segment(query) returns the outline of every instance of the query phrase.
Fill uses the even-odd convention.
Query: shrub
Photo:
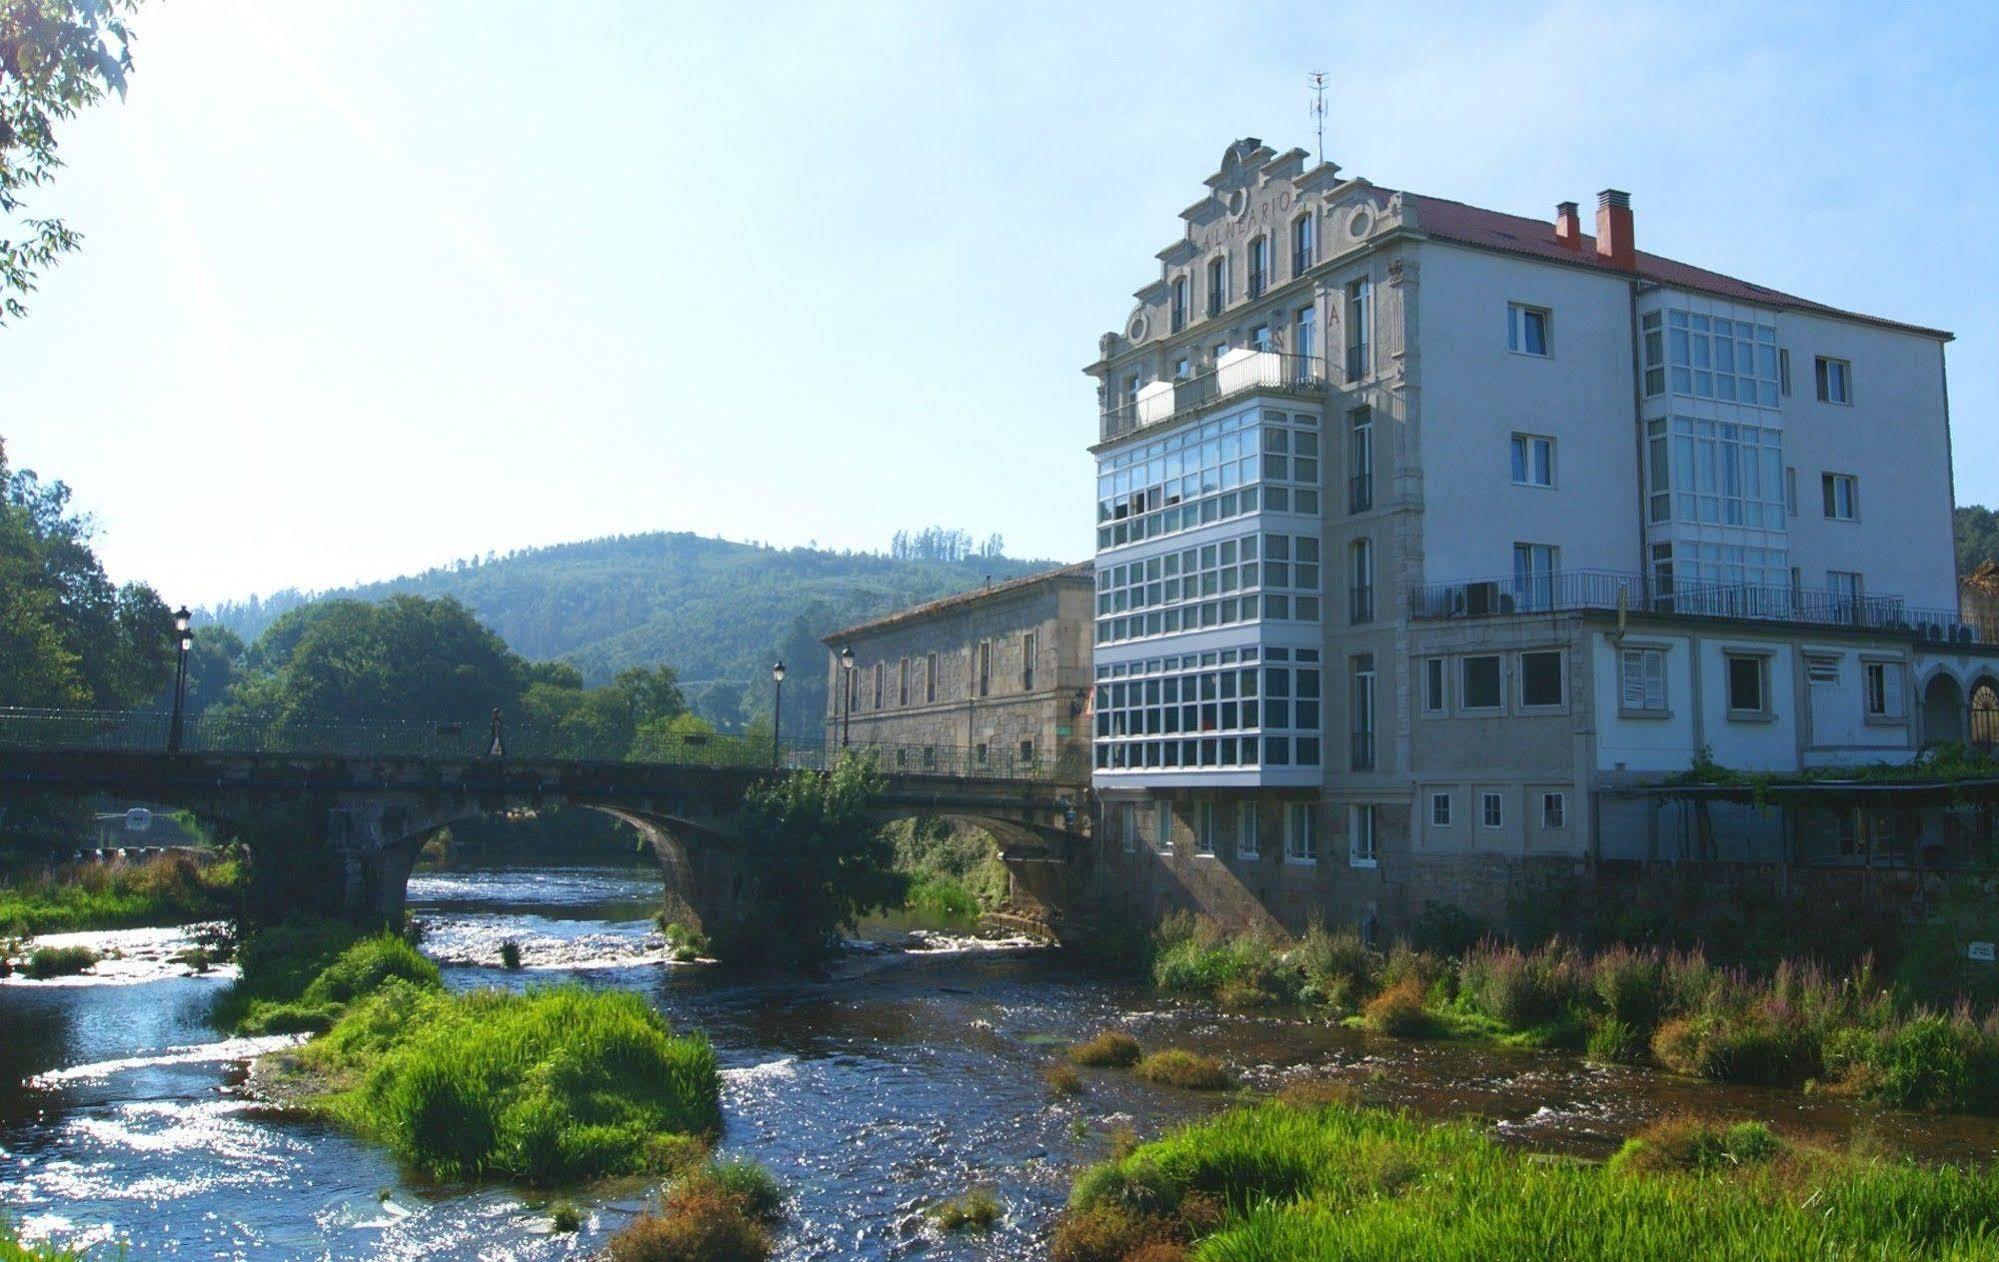
[[[1120,1204],[1106,1201],[1073,1208],[1062,1216],[1051,1244],[1050,1262],[1125,1262],[1142,1250],[1162,1246],[1177,1247],[1188,1238],[1185,1229],[1166,1215],[1136,1212]]]
[[[1364,1010],[1364,1021],[1368,1028],[1379,1033],[1400,1037],[1419,1037],[1434,1030],[1434,1020],[1425,1005],[1425,990],[1419,977],[1410,975],[1393,984],[1367,1003]]]
[[[1083,1092],[1083,1084],[1080,1076],[1069,1064],[1058,1062],[1045,1067],[1042,1074],[1044,1082],[1053,1093],[1059,1095],[1075,1095]]]
[[[942,1230],[952,1232],[970,1229],[982,1231],[989,1229],[1002,1215],[1003,1210],[997,1199],[990,1192],[976,1188],[935,1208],[932,1215]]]
[[[905,897],[905,906],[950,919],[969,919],[977,916],[981,909],[978,899],[957,879],[947,876],[929,876],[912,882]]]
[[[1674,1116],[1657,1121],[1626,1141],[1609,1163],[1610,1170],[1621,1173],[1706,1172],[1737,1166],[1766,1163],[1782,1152],[1783,1144],[1763,1123],[1743,1122],[1730,1125],[1692,1117]]]
[[[1214,1058],[1182,1049],[1169,1048],[1147,1056],[1137,1065],[1136,1072],[1141,1078],[1154,1083],[1195,1090],[1224,1090],[1230,1085],[1229,1076],[1220,1062]]]
[[[1585,1052],[1587,1060],[1604,1065],[1636,1063],[1641,1057],[1646,1045],[1629,1023],[1604,1014],[1595,1019],[1590,1026]]]
[[[1650,1036],[1666,1006],[1666,969],[1659,952],[1635,950],[1619,945],[1598,956],[1590,968],[1590,986],[1611,1022],[1627,1027],[1633,1038],[1642,1040]]]
[[[1128,1067],[1137,1063],[1141,1055],[1141,1049],[1136,1039],[1124,1032],[1106,1029],[1084,1042],[1070,1047],[1067,1053],[1070,1060],[1079,1065],[1094,1067]]]
[[[1302,975],[1305,998],[1340,1010],[1349,1009],[1376,989],[1382,959],[1352,931],[1332,932],[1315,923],[1284,958]]]
[[[699,930],[679,921],[666,922],[662,917],[661,929],[666,942],[669,958],[676,962],[692,962],[707,954],[711,949],[708,940]]]
[[[509,939],[502,942],[500,949],[500,956],[503,967],[511,972],[522,968],[521,951],[519,945],[516,941]]]
[[[79,974],[94,967],[100,961],[97,952],[85,946],[49,947],[36,947],[30,954],[23,971],[29,978],[42,979]]]
[[[1572,954],[1558,941],[1529,954],[1511,946],[1487,941],[1466,956],[1460,970],[1460,996],[1474,1010],[1516,1031],[1546,1024],[1563,1016],[1580,991],[1580,971]]]
[[[710,1189],[729,1200],[750,1219],[767,1224],[775,1224],[783,1219],[785,1195],[777,1180],[765,1167],[750,1159],[730,1159],[710,1162],[693,1168],[682,1175],[677,1186],[682,1195],[694,1189]]]
[[[571,1202],[562,1201],[554,1204],[551,1210],[551,1223],[553,1231],[559,1234],[567,1234],[579,1231],[582,1225],[582,1215],[580,1209]]]
[[[609,1262],[766,1262],[773,1248],[768,1228],[744,1214],[730,1199],[712,1191],[699,1191],[667,1200],[658,1211],[638,1216],[608,1241],[605,1256]]]

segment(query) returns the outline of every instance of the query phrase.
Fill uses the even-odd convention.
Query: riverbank
[[[1913,1003],[1877,978],[1865,964],[1838,974],[1808,962],[1785,961],[1767,974],[1717,967],[1700,953],[1618,947],[1591,955],[1555,942],[1530,950],[1488,940],[1453,956],[1398,947],[1382,953],[1351,935],[1315,930],[1297,941],[1231,931],[1183,916],[1168,921],[1155,935],[1150,977],[1159,992],[1246,1007],[1297,1006],[1396,1038],[1468,1040],[1581,1051],[1598,1063],[1646,1065],[1717,1082],[1793,1087],[1843,1094],[1905,1108],[1999,1115],[1999,1008],[1976,1011],[1966,1002],[1944,1011]]]
[[[242,866],[233,858],[176,851],[141,859],[73,863],[17,876],[0,885],[0,938],[101,930],[173,926],[228,918],[239,909],[244,881]]]
[[[1999,1211],[1999,1172],[1923,1166],[1855,1148],[1820,1147],[1782,1139],[1760,1124],[1671,1119],[1635,1136],[1606,1164],[1558,1160],[1502,1146],[1477,1122],[1427,1123],[1320,1091],[1298,1090],[1281,1099],[1241,1108],[1137,1146],[1078,1175],[1051,1250],[1052,1262],[1368,1262],[1382,1258],[1532,1259],[1557,1256],[1577,1262],[1773,1261],[1777,1259],[1949,1258],[1985,1256]]]

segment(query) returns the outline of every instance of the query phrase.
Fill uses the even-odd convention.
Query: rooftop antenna
[[[1320,164],[1324,164],[1324,135],[1326,74],[1322,72],[1312,72],[1309,77],[1313,94],[1311,112],[1314,120],[1317,139],[1317,159]]]

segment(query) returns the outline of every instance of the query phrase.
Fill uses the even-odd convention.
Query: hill
[[[336,597],[376,600],[398,593],[457,598],[524,657],[570,661],[595,685],[630,666],[670,665],[699,713],[726,730],[770,710],[769,664],[780,655],[787,664],[785,730],[802,734],[818,730],[826,654],[817,639],[830,631],[912,604],[1053,566],[1057,562],[1006,558],[993,546],[974,554],[966,541],[928,533],[913,541],[899,536],[892,555],[839,553],[804,548],[778,549],[678,533],[653,533],[550,546],[483,560],[461,561],[418,574],[325,593],[287,592],[204,611],[207,619],[252,640],[285,611],[314,599]]]
[[[1968,576],[1986,561],[1999,562],[1999,512],[1989,508],[1973,505],[1957,507],[1955,517],[1958,565],[1960,576]]]

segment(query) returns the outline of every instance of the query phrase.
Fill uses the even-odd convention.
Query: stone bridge
[[[299,906],[338,912],[357,921],[400,922],[409,872],[426,840],[458,820],[509,811],[577,807],[598,810],[629,824],[647,841],[665,871],[669,916],[714,926],[758,897],[758,874],[740,862],[735,830],[740,804],[750,785],[774,774],[769,767],[419,754],[329,754],[8,747],[0,741],[0,805],[35,795],[102,796],[187,810],[251,845],[254,863],[266,862],[273,846],[324,853],[332,862],[319,868],[339,889],[301,888],[294,893]],[[1070,900],[1069,862],[1088,853],[1080,843],[1088,830],[1087,779],[1065,784],[1055,779],[892,772],[871,810],[877,823],[917,816],[938,816],[984,828],[997,838],[1018,899],[1057,921]],[[319,884],[304,867],[300,881]]]

